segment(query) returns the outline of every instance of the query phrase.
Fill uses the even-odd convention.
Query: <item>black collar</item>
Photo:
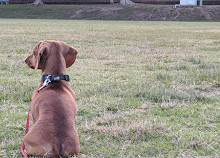
[[[69,76],[67,75],[43,75],[42,77],[43,85],[39,88],[38,92],[47,86],[49,85],[47,84],[49,84],[53,81],[63,80],[68,81],[69,81]]]
[[[41,82],[42,81],[46,81],[44,80],[49,79],[51,81],[64,80],[69,81],[69,76],[67,75],[43,75],[42,78]]]

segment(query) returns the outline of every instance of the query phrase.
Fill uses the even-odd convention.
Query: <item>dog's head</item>
[[[56,41],[41,41],[35,46],[33,50],[33,54],[27,57],[25,61],[27,65],[33,69],[42,69],[48,62],[57,61],[56,57],[60,58],[60,60],[64,60],[66,64],[66,68],[70,67],[75,61],[76,59],[77,53],[78,53],[76,49],[73,48],[62,42]],[[52,58],[54,60],[48,60]]]

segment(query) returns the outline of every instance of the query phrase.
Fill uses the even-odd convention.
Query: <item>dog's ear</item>
[[[35,62],[35,65],[34,63],[35,71],[37,69],[41,69],[40,64],[39,65],[42,56],[44,52],[45,52],[47,47],[46,46],[45,44],[42,44],[42,42],[39,42],[34,48],[34,56],[35,60],[34,58]]]
[[[75,62],[78,51],[75,49],[69,46],[68,47],[67,51],[68,50],[67,52],[64,52],[64,56],[66,63],[66,68],[68,68]]]

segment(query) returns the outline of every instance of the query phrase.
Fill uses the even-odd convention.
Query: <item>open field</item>
[[[41,72],[32,70],[25,65],[24,61],[27,56],[32,53],[32,48],[41,40],[47,40],[51,39],[63,41],[79,50],[78,57],[74,65],[67,71],[71,78],[70,84],[77,96],[78,112],[76,123],[81,145],[81,153],[79,157],[187,157],[205,156],[217,158],[220,154],[220,105],[220,23],[155,22],[93,21],[47,20],[28,20],[0,19],[0,113],[0,157],[21,157],[20,148],[23,136],[27,112],[30,104],[32,92],[37,86],[41,77]]]

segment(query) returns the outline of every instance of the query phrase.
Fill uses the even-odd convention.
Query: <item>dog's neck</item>
[[[53,66],[49,68],[48,67],[44,70],[42,70],[42,75],[48,75],[46,74],[51,75],[57,75],[55,74],[60,75],[65,75],[66,74],[66,70],[64,69],[60,69],[60,67],[58,66]]]
[[[45,64],[44,63],[41,69],[42,69],[42,75],[47,75],[45,74],[50,75],[66,75],[66,65],[65,61],[63,57],[55,56],[50,56],[47,60]]]

